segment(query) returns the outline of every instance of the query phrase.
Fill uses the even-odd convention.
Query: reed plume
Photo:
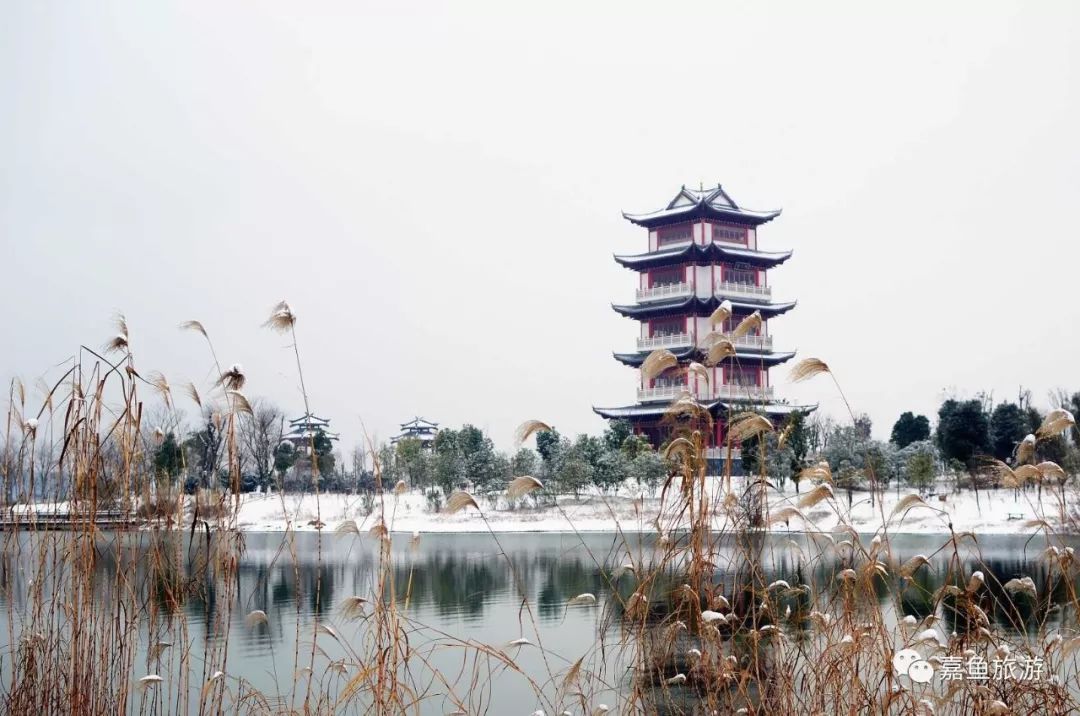
[[[518,477],[511,481],[508,486],[506,494],[509,499],[517,499],[523,497],[535,490],[544,488],[542,482],[534,477],[525,475]]]
[[[644,360],[640,369],[643,380],[652,380],[667,370],[677,367],[679,362],[677,357],[669,350],[665,349],[659,349],[650,353]]]
[[[733,307],[730,300],[723,300],[710,316],[709,320],[712,327],[720,326],[733,315]]]
[[[755,310],[754,312],[740,321],[731,333],[731,338],[734,340],[749,334],[753,331],[759,330],[763,324],[763,320],[759,310]]]
[[[823,373],[830,373],[828,365],[824,362],[815,358],[807,358],[798,362],[792,369],[790,373],[790,378],[792,382],[801,382]]]
[[[533,419],[522,422],[515,431],[514,441],[517,446],[521,445],[532,435],[539,432],[549,432],[553,428],[543,421]]]

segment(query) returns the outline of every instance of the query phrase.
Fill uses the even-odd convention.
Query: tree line
[[[1017,449],[1027,436],[1036,432],[1047,415],[1032,403],[1030,393],[1022,391],[1017,400],[996,402],[987,393],[965,400],[946,398],[939,406],[934,427],[927,416],[905,412],[894,422],[888,442],[871,438],[871,422],[869,416],[859,416],[850,424],[838,424],[827,416],[815,415],[809,421],[806,432],[809,458],[801,463],[794,461],[788,470],[782,460],[770,473],[776,480],[798,479],[798,470],[820,460],[828,463],[839,487],[854,487],[868,483],[872,477],[880,484],[902,483],[921,488],[929,487],[943,473],[952,474],[973,487],[996,483],[993,459],[1015,466]],[[1080,436],[1074,427],[1070,432],[1039,441],[1034,455],[1035,461],[1054,461],[1069,475],[1080,473]],[[1052,399],[1054,407],[1069,409],[1075,415],[1080,409],[1080,392],[1059,391]]]
[[[530,475],[541,480],[548,494],[572,494],[576,496],[588,489],[611,491],[629,479],[654,490],[669,472],[661,455],[643,438],[633,433],[630,424],[624,421],[611,421],[601,436],[581,434],[572,439],[554,428],[536,433],[536,450],[524,447],[511,454],[498,451],[489,437],[479,428],[467,424],[458,429],[443,429],[438,432],[429,450],[416,438],[405,438],[392,445],[385,445],[379,450],[378,465],[384,484],[392,485],[403,479],[412,487],[430,492],[437,489],[443,496],[460,487],[467,487],[481,494],[503,491],[507,482],[517,476]]]

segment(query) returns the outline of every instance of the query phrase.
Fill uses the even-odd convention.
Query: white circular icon
[[[913,649],[907,648],[896,653],[893,658],[893,665],[895,670],[898,675],[908,675],[910,666],[917,661],[922,661],[921,655]]]
[[[911,664],[908,669],[908,675],[913,682],[923,684],[928,683],[933,679],[934,668],[929,662],[919,659]]]

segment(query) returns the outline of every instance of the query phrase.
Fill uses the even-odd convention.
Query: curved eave
[[[740,224],[756,226],[769,222],[781,214],[781,209],[762,211],[734,208],[720,208],[703,202],[696,204],[642,214],[622,213],[623,218],[639,226],[653,228],[692,219],[718,219]]]
[[[614,358],[625,365],[636,368],[641,366],[641,365],[650,353],[650,351],[645,352],[627,353],[613,353]],[[680,361],[694,358],[700,355],[699,351],[693,347],[687,347],[677,351],[673,350],[672,352]]]
[[[636,405],[620,407],[608,408],[593,407],[593,411],[600,416],[609,420],[642,417],[660,417],[670,408],[665,403],[653,406],[648,406]]]
[[[630,304],[626,305],[612,304],[612,309],[623,316],[639,320],[677,315],[709,316],[720,304],[722,300],[715,297],[704,299],[692,297],[671,302],[657,302],[646,304]],[[769,303],[762,304],[750,302],[730,301],[732,307],[747,312],[759,311],[763,318],[767,320],[786,313],[796,306],[797,302]]]
[[[771,367],[782,364],[795,356],[795,351],[783,352],[769,352],[765,353],[746,351],[737,351],[734,357],[734,361],[757,365],[762,364]],[[650,352],[638,352],[636,353],[613,353],[614,358],[625,365],[636,368],[640,367]],[[680,361],[694,359],[702,359],[704,355],[701,351],[694,348],[687,348],[673,353]],[[720,363],[731,362],[731,357]]]
[[[713,252],[717,253],[722,258],[744,262],[762,268],[773,268],[786,262],[793,255],[793,250],[778,252],[766,252],[722,246],[716,243],[712,244]]]
[[[658,267],[691,263],[697,265],[707,265],[720,261],[745,263],[760,269],[769,269],[780,265],[787,261],[793,254],[791,250],[780,252],[766,252],[722,246],[714,243],[703,246],[698,244],[689,244],[681,248],[660,250],[636,255],[614,255],[615,261],[624,267],[638,272]]]
[[[683,247],[675,249],[665,249],[643,254],[631,255],[623,255],[615,254],[614,258],[616,262],[625,267],[635,270],[645,270],[659,266],[680,264],[697,261],[700,250],[699,245],[691,243]]]
[[[622,316],[636,319],[660,317],[671,315],[697,314],[701,309],[702,301],[692,296],[687,298],[670,302],[659,302],[652,304],[630,304],[624,305],[612,304],[612,308]]]
[[[753,404],[768,416],[781,416],[785,417],[796,412],[800,412],[809,414],[818,408],[818,404],[808,405],[796,405],[792,404],[771,402],[763,404]],[[731,402],[722,402],[717,405],[730,411],[732,410],[736,411],[746,409],[747,403]]]
[[[819,405],[797,405],[773,402],[763,404],[759,403],[715,401],[701,404],[716,417],[721,417],[723,412],[729,412],[745,411],[748,407],[756,409],[770,417],[782,418],[796,412],[800,412],[809,414],[817,409]],[[664,403],[638,404],[609,408],[593,407],[595,413],[607,419],[642,418],[657,418],[665,416],[670,410],[670,404]]]
[[[663,417],[669,412],[671,407],[670,403],[654,403],[640,404],[610,408],[592,407],[595,413],[607,419],[636,418]],[[714,402],[701,404],[707,409],[711,410],[719,403]]]

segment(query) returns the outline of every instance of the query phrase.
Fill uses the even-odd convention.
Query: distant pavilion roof
[[[781,364],[789,360],[795,355],[795,351],[787,352],[758,352],[737,350],[735,356],[727,358],[724,362],[743,362],[750,365],[764,365],[769,367]],[[633,367],[640,367],[650,351],[630,353],[613,353],[616,359],[626,365]],[[704,356],[704,352],[694,346],[672,352],[680,361],[689,360],[701,360]]]
[[[317,425],[328,426],[330,422],[328,419],[318,417],[311,413],[306,413],[304,416],[289,420],[289,425]]]
[[[741,208],[719,184],[714,188],[694,190],[683,186],[678,193],[664,209],[644,214],[630,214],[623,212],[624,218],[640,226],[655,227],[695,219],[716,219],[741,224],[760,225],[780,216],[781,210],[758,211]]]
[[[400,424],[401,430],[412,429],[425,429],[429,430],[438,428],[438,423],[432,422],[417,416],[413,420]]]
[[[329,419],[318,417],[311,413],[307,413],[302,416],[288,421],[290,428],[289,432],[282,436],[282,439],[295,442],[310,441],[320,432],[331,440],[339,440],[339,434],[327,429],[330,423]]]
[[[669,301],[660,301],[643,304],[611,305],[614,310],[624,316],[636,319],[645,319],[678,315],[709,316],[724,300],[715,296],[704,298],[691,296],[686,298],[679,298]],[[777,303],[758,303],[735,301],[730,301],[732,308],[748,314],[759,310],[764,320],[783,314],[795,307],[796,301]]]
[[[432,422],[417,416],[413,420],[400,424],[401,429],[401,433],[390,440],[393,445],[404,439],[415,439],[426,445],[434,442],[436,433],[438,432],[438,423]]]
[[[735,263],[743,263],[759,268],[773,268],[787,261],[793,253],[791,250],[780,252],[766,252],[734,247],[723,246],[715,242],[705,245],[690,243],[676,247],[635,255],[614,255],[616,262],[625,267],[637,271],[641,271],[662,266],[686,264],[707,265],[720,261]]]

